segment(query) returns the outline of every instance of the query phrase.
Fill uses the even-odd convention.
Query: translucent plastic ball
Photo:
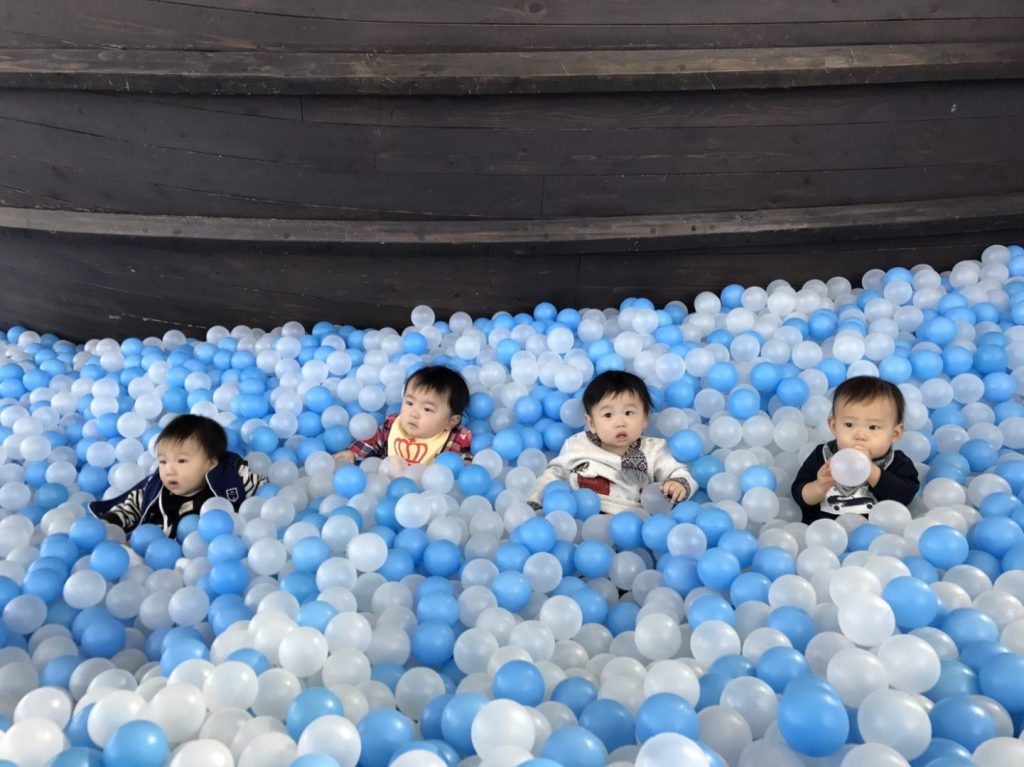
[[[849,487],[857,486],[866,483],[870,474],[871,462],[867,455],[859,449],[847,448],[837,451],[830,461],[829,467],[833,477],[839,484]]]
[[[68,747],[68,740],[58,726],[48,719],[28,719],[11,725],[0,743],[0,759],[10,760],[10,763],[27,767],[43,767]]]
[[[706,753],[695,741],[683,735],[672,732],[666,732],[657,734],[644,742],[636,756],[635,767],[662,767],[669,764],[676,765],[680,767],[711,767],[711,763]]]
[[[528,752],[533,748],[536,735],[534,721],[526,708],[512,700],[500,699],[487,702],[472,721],[471,736],[474,749],[482,758],[486,759],[500,748],[511,746],[517,747]]]
[[[858,728],[866,741],[887,745],[909,761],[923,754],[932,738],[932,729],[927,712],[918,699],[907,693],[894,690],[880,689],[867,696],[860,706],[857,717]]]
[[[855,643],[865,647],[877,646],[890,637],[895,629],[895,618],[891,608],[881,597],[863,592],[850,595],[839,604],[838,618],[839,626],[845,636]]]
[[[356,536],[350,540],[346,548],[347,557],[360,572],[372,572],[377,570],[386,562],[388,552],[387,543],[378,535],[371,533],[364,533]]]

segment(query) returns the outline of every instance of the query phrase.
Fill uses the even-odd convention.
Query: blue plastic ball
[[[926,530],[920,537],[919,548],[922,557],[939,569],[947,569],[964,562],[969,552],[969,545],[965,537],[954,528],[944,525],[934,525]]]
[[[675,459],[683,463],[691,463],[701,456],[704,448],[703,441],[700,435],[696,432],[688,429],[684,429],[675,433],[669,440],[669,449]]]
[[[940,606],[937,595],[929,587],[927,583],[914,576],[902,576],[894,578],[887,583],[882,594],[883,599],[889,604],[893,611],[897,626],[906,631],[930,625],[939,612]]]
[[[494,698],[508,698],[527,706],[537,706],[544,700],[545,686],[543,675],[533,663],[518,660],[508,662],[501,666],[495,674],[492,683]]]
[[[488,701],[487,697],[479,693],[455,694],[444,708],[441,717],[441,730],[445,741],[460,753],[469,755],[475,753],[471,738],[471,732],[472,722],[476,715]]]
[[[366,476],[358,466],[352,465],[347,465],[337,468],[333,476],[333,486],[336,493],[345,498],[350,498],[360,493],[365,489],[367,481]]]
[[[541,755],[567,767],[605,767],[608,753],[604,743],[591,731],[579,726],[568,725],[556,729],[543,746]]]
[[[723,549],[713,548],[702,554],[697,563],[697,571],[702,583],[710,588],[717,590],[727,590],[735,578],[739,575],[741,568],[738,558],[730,552]]]
[[[929,713],[933,737],[947,739],[973,752],[983,741],[996,737],[996,726],[984,707],[966,696],[956,696],[937,701]]]
[[[1017,718],[1024,713],[1024,656],[1013,653],[1000,653],[993,656],[983,663],[979,677],[980,688],[982,693],[992,698],[1002,705],[1012,717]]]
[[[166,735],[158,725],[144,719],[140,719],[123,724],[113,733],[103,749],[103,759],[104,767],[163,767],[169,755],[169,747]]]
[[[699,735],[699,730],[696,712],[689,702],[677,695],[670,693],[659,693],[646,698],[641,704],[636,715],[636,735],[639,742],[643,743],[658,734],[668,732],[677,733],[695,740]]]
[[[413,739],[413,728],[411,722],[403,715],[397,711],[378,708],[370,711],[358,722],[357,727],[362,746],[359,762],[363,767],[386,767],[397,749]]]
[[[787,744],[796,751],[808,756],[819,757],[827,756],[838,751],[846,741],[850,730],[849,717],[840,697],[828,683],[814,677],[805,676],[792,681],[783,692],[778,708],[778,721],[780,733]]]
[[[599,737],[609,753],[620,747],[634,745],[636,738],[636,727],[633,715],[619,702],[608,699],[601,699],[589,704],[583,711],[579,718],[579,725]]]

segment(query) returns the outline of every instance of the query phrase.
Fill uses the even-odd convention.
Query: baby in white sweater
[[[628,510],[639,510],[641,493],[649,484],[658,483],[665,496],[674,503],[687,500],[698,488],[686,465],[674,459],[664,439],[642,436],[652,405],[647,385],[636,375],[620,371],[606,371],[593,379],[584,392],[583,401],[587,430],[574,435],[565,441],[559,455],[553,459],[539,478],[529,504],[539,509],[545,485],[556,480],[566,480],[573,489],[588,488],[601,495],[601,512],[613,514]]]

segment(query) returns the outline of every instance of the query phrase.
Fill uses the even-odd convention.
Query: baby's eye
[[[880,427],[877,425],[872,425],[868,427],[871,430],[878,430]]]
[[[844,426],[848,428],[852,428],[853,427],[853,423],[851,422],[846,422],[845,421]]]

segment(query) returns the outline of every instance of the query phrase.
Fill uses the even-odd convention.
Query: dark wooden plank
[[[0,164],[5,182],[17,188],[71,201],[75,207],[188,214],[364,218],[395,217],[519,217],[540,214],[542,178],[489,175],[463,178],[459,184],[439,184],[435,178],[422,174],[376,174],[370,165],[361,172],[339,172],[335,169],[193,152],[186,148],[162,148],[0,118]]]
[[[342,256],[328,247],[274,246],[253,247],[220,243],[213,250],[196,243],[169,244],[0,230],[0,267],[9,275],[10,299],[0,304],[0,327],[21,324],[76,340],[93,337],[160,334],[175,326],[200,337],[207,326],[243,324],[266,329],[293,318],[310,324],[322,319],[365,326],[406,325],[411,307],[426,301],[443,317],[458,309],[477,315],[528,309],[541,300],[552,300],[559,306],[609,306],[630,295],[645,295],[660,304],[672,300],[690,300],[701,290],[719,290],[727,283],[761,284],[782,277],[798,285],[810,277],[826,279],[839,273],[856,280],[866,269],[926,262],[940,269],[976,255],[989,243],[1024,241],[1024,227],[1018,226],[956,235],[866,238],[840,244],[819,238],[800,244],[768,244],[757,242],[715,248],[659,250],[638,254],[630,250],[564,258],[453,254],[396,256],[387,260]],[[469,277],[465,284],[439,278],[455,270]],[[280,285],[281,278],[291,278],[297,287]]]
[[[544,217],[602,216],[734,210],[752,210],[820,205],[854,205],[880,201],[895,202],[935,199],[957,195],[996,195],[1017,193],[1021,187],[1019,166],[1000,162],[988,164],[951,165],[911,168],[721,175],[577,176],[550,176],[545,179]]]
[[[379,128],[371,139],[379,173],[477,174],[481,173],[567,175],[721,174],[917,167],[932,165],[940,158],[964,164],[1006,162],[1024,168],[1024,146],[1014,121],[1001,117],[975,119],[914,121],[895,131],[891,123],[860,123],[851,125],[666,128],[583,128],[575,130],[504,130],[461,128]]]
[[[195,101],[180,98],[168,104],[120,94],[0,90],[0,119],[11,122],[13,131],[22,126],[30,135],[10,140],[31,140],[36,133],[41,145],[63,144],[71,146],[79,135],[87,151],[106,153],[101,147],[117,141],[114,152],[135,151],[135,147],[185,150],[191,154],[230,158],[270,162],[286,166],[301,166],[333,173],[366,173],[375,169],[372,141],[374,130],[368,127],[303,123],[296,98],[284,99],[292,106],[286,119],[203,108],[214,97],[201,97]],[[141,163],[136,154],[123,159]],[[255,102],[266,102],[272,97],[254,98]]]
[[[1011,228],[1024,225],[1024,193],[1018,191],[1012,194],[904,202],[745,211],[735,210],[694,215],[648,215],[596,218],[570,218],[553,220],[475,221],[361,221],[250,219],[116,214],[0,207],[0,230],[91,236],[121,241],[127,238],[255,243],[331,244],[336,251],[362,252],[366,248],[395,251],[412,248],[425,252],[485,250],[496,254],[523,253],[532,248],[551,254],[605,252],[627,246],[632,250],[655,250],[692,243],[719,246],[739,241],[799,241],[846,238],[923,235]]]
[[[603,307],[631,296],[647,296],[659,303],[674,299],[690,302],[702,290],[719,291],[727,284],[738,282],[746,286],[765,285],[776,279],[785,279],[798,288],[809,279],[827,280],[833,276],[844,276],[856,284],[868,269],[927,264],[938,270],[949,269],[960,260],[978,258],[985,247],[994,243],[1012,244],[1024,242],[1024,227],[928,236],[811,243],[795,246],[772,245],[758,242],[743,246],[697,251],[688,249],[644,254],[640,257],[623,254],[590,255],[582,259],[577,292],[577,305]]]
[[[582,174],[725,173],[887,167],[913,167],[935,163],[936,158],[953,158],[960,163],[1024,160],[1024,145],[1017,139],[1014,121],[1002,116],[971,119],[961,114],[953,121],[948,113],[940,120],[917,119],[894,131],[891,121],[834,125],[766,125],[739,127],[612,128],[585,126],[575,129],[518,129],[379,127],[274,119],[195,109],[185,100],[161,104],[109,94],[0,91],[0,138],[63,165],[82,151],[108,159],[107,140],[117,142],[112,149],[143,177],[153,176],[152,149],[186,150],[190,155],[211,155],[210,161],[251,160],[339,173],[400,173],[537,175]]]
[[[638,0],[630,3],[619,0],[504,0],[496,3],[477,0],[435,0],[428,4],[411,0],[389,0],[388,4],[367,0],[345,0],[329,3],[307,0],[179,0],[169,3],[158,0],[37,0],[33,5],[43,10],[88,19],[124,19],[134,11],[141,18],[159,18],[162,12],[177,12],[185,18],[219,17],[233,21],[260,16],[300,18],[308,22],[331,20],[389,23],[413,22],[434,23],[440,20],[467,25],[518,25],[541,24],[585,25],[602,24],[630,25],[643,24],[767,24],[785,21],[806,23],[859,20],[1018,17],[1024,13],[1016,0],[973,0],[969,4],[954,0],[840,0],[827,3],[807,3],[800,0],[728,0],[712,3],[696,0]],[[33,12],[29,9],[19,9],[14,19]]]
[[[381,53],[652,49],[707,49],[798,46],[976,42],[998,43],[1024,37],[1024,18],[926,19],[753,24],[590,25],[474,25],[437,23],[388,23],[321,20],[312,23],[296,17],[257,17],[229,23],[213,19],[166,25],[127,23],[113,27],[84,18],[54,25],[56,17],[49,17],[32,26],[34,33],[21,33],[0,28],[0,48],[126,48],[250,51],[321,51]]]
[[[0,324],[24,323],[79,339],[112,333],[160,333],[187,322],[195,331],[213,324],[246,324],[266,328],[294,318],[310,323],[323,319],[367,326],[406,325],[412,306],[428,301],[442,317],[459,309],[482,313],[503,302],[518,308],[533,300],[538,278],[551,286],[560,303],[570,304],[577,265],[574,258],[553,261],[542,255],[526,257],[514,265],[488,257],[461,257],[456,264],[444,256],[396,255],[384,262],[367,256],[343,256],[297,246],[266,249],[219,244],[215,250],[188,243],[171,249],[151,240],[144,245],[75,236],[55,241],[50,235],[0,232],[0,260],[11,285],[26,284],[16,300],[0,305]],[[459,281],[451,281],[452,268],[458,268]]]
[[[165,105],[183,109],[193,109],[249,116],[294,120],[304,120],[301,97],[265,96],[214,96],[192,95],[186,97],[155,94],[92,94],[96,95],[113,96],[119,98],[128,98],[134,101]],[[61,97],[70,98],[71,94],[64,92]]]
[[[92,50],[9,50],[0,52],[0,87],[173,93],[338,95],[345,94],[417,95],[659,91],[805,87],[829,85],[1011,78],[1024,77],[1024,43],[1010,43],[750,49],[719,51],[576,51],[513,53],[370,55],[300,53]]]
[[[586,128],[636,128],[715,127],[849,124],[954,119],[997,116],[1018,119],[1024,115],[1024,90],[1017,81],[922,83],[833,88],[745,91],[727,99],[714,92],[592,94],[575,96],[554,95],[482,96],[473,98],[445,97],[302,97],[302,112],[304,121],[383,127],[538,129],[567,130]],[[166,97],[166,103],[192,97]]]
[[[210,175],[201,181],[214,189],[200,189],[189,185],[177,186],[165,180],[98,172],[76,166],[60,166],[26,157],[5,155],[0,148],[0,166],[13,187],[62,202],[59,207],[90,210],[160,214],[265,217],[281,216],[299,219],[331,218],[365,220],[390,219],[497,219],[539,215],[543,178],[484,176],[460,179],[460,184],[442,186],[426,175],[406,175],[384,178],[377,176],[345,176],[330,184],[328,178],[312,193],[305,189],[302,174],[286,180],[275,172],[258,179],[262,196],[246,189],[251,179],[234,179],[233,183],[216,185],[217,167],[210,168]],[[0,201],[10,200],[0,187]],[[290,188],[281,188],[282,181],[287,181]]]

